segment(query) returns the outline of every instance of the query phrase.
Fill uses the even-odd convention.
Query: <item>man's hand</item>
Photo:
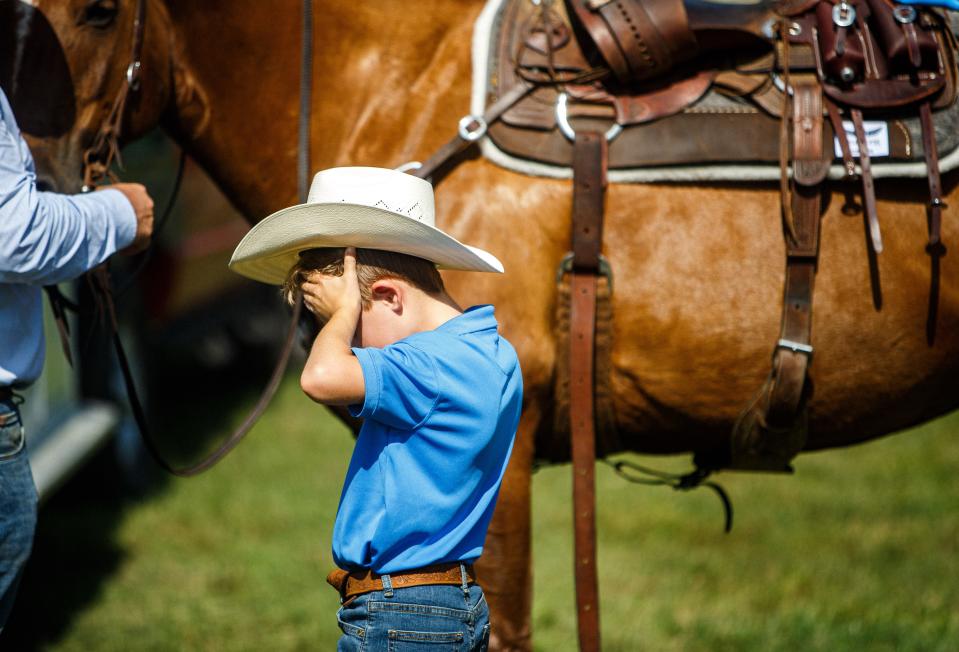
[[[137,221],[136,235],[132,243],[119,252],[124,255],[133,255],[144,251],[148,245],[153,232],[154,210],[154,202],[143,185],[136,183],[118,183],[98,188],[99,189],[113,189],[122,193],[130,203],[134,210]]]
[[[324,275],[317,272],[312,273],[301,286],[306,307],[322,322],[327,322],[333,315],[342,310],[355,319],[359,316],[361,309],[361,298],[356,271],[356,249],[350,246],[344,253],[344,270],[341,276]]]

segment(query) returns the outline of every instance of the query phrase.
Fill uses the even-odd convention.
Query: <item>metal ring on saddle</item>
[[[461,139],[468,142],[474,142],[482,138],[487,133],[488,125],[482,116],[466,115],[461,118],[458,124],[458,134]]]
[[[569,122],[568,115],[568,97],[567,93],[563,92],[558,94],[555,110],[555,117],[557,125],[563,135],[571,142],[575,141],[575,131]],[[612,141],[622,132],[623,128],[620,124],[615,123],[606,131],[605,136],[607,143]]]

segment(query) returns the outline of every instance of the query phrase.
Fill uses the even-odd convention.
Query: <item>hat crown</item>
[[[314,176],[306,203],[315,204],[345,203],[382,209],[435,227],[434,199],[432,184],[420,178],[400,171],[381,168],[352,166],[333,168],[321,171]]]

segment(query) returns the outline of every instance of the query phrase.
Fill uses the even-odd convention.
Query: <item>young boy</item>
[[[338,568],[327,579],[340,591],[342,606],[337,615],[342,634],[337,650],[485,649],[489,635],[488,609],[472,568],[482,548],[519,419],[522,391],[521,375],[514,348],[498,334],[492,305],[462,310],[446,292],[436,266],[481,271],[503,271],[499,261],[486,252],[462,244],[434,227],[432,186],[407,174],[374,168],[335,168],[316,175],[307,204],[278,212],[257,225],[238,247],[230,267],[259,280],[284,283],[288,299],[302,293],[305,304],[322,324],[300,378],[303,391],[318,403],[348,406],[351,413],[364,419],[345,480],[333,532],[333,555]]]

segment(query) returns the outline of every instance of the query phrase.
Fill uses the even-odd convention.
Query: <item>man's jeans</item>
[[[392,589],[388,575],[383,575],[384,590],[363,594],[346,601],[336,614],[342,634],[337,647],[338,652],[423,652],[430,650],[457,652],[486,652],[489,638],[489,614],[487,604],[481,588],[476,584],[467,586],[431,585]]]
[[[30,554],[36,522],[37,506],[37,494],[26,453],[23,429],[18,408],[14,401],[0,401],[0,631],[5,624],[13,605],[23,568]]]

